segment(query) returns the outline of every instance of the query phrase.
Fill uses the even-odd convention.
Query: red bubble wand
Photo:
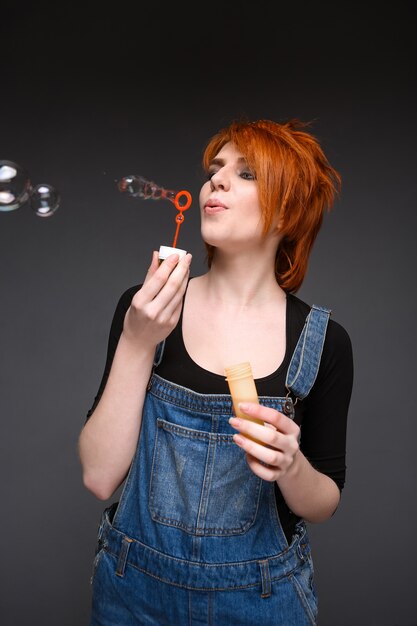
[[[183,214],[191,205],[192,201],[192,195],[186,190],[177,191],[169,190],[157,185],[152,181],[147,180],[141,176],[137,175],[130,175],[122,178],[118,183],[118,187],[119,191],[126,193],[132,197],[136,198],[151,199],[155,200],[164,199],[170,200],[174,205],[178,212],[175,219],[176,225],[176,229],[172,246],[174,249],[176,246],[180,228],[185,218]]]

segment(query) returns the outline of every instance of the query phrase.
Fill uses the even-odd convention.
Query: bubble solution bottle
[[[251,366],[249,362],[243,362],[225,368],[226,378],[232,398],[234,412],[237,417],[243,418],[263,425],[263,421],[249,416],[241,411],[238,405],[241,402],[248,402],[259,403],[258,394],[252,372]]]

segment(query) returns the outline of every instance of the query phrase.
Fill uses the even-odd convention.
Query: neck
[[[216,251],[211,267],[205,276],[207,296],[220,304],[226,304],[241,307],[259,306],[277,299],[285,300],[286,294],[277,283],[274,268],[274,260],[262,258],[259,254],[255,256],[249,253],[238,255],[224,255]]]

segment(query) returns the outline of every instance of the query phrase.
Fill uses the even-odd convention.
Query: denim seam
[[[208,444],[207,458],[205,466],[204,476],[197,516],[197,528],[201,528],[205,530],[204,520],[205,520],[208,508],[209,495],[212,482],[212,478],[214,469],[215,453],[215,446],[211,437]]]
[[[271,578],[270,576],[268,560],[264,560],[259,562],[261,574],[261,598],[267,598],[271,596]]]
[[[120,577],[124,577],[125,568],[127,560],[129,549],[131,544],[133,540],[124,536],[122,543],[121,548],[118,559],[116,570],[116,575]]]
[[[207,431],[202,431],[181,426],[157,417],[157,424],[158,428],[163,428],[164,430],[173,432],[190,439],[199,439],[204,441],[208,440],[212,442],[218,441],[233,444],[233,434],[221,433],[215,433]]]
[[[165,380],[156,374],[152,374],[152,378],[155,384],[152,384],[148,394],[169,404],[180,407],[191,412],[197,411],[206,414],[218,414],[231,415],[233,410],[231,398],[230,394],[204,394],[192,391],[187,388]],[[283,403],[288,399],[284,396],[259,396],[259,400],[267,405],[270,403],[275,405],[278,402]],[[218,406],[212,407],[214,401]],[[169,391],[163,388],[169,386]],[[178,391],[172,392],[176,387]]]
[[[302,587],[293,574],[295,570],[289,574],[288,578],[292,584],[299,598],[305,612],[307,616],[311,623],[311,626],[316,626],[316,619]]]
[[[254,588],[259,586],[259,581],[251,583],[224,587],[207,587],[191,586],[173,581],[162,576],[156,574],[127,560],[126,563],[126,567],[131,567],[138,571],[155,579],[173,586],[180,588],[193,590],[210,592],[221,591],[232,591],[242,589]],[[283,571],[282,574],[270,577],[271,583],[277,582],[287,577],[290,579],[298,567],[298,564],[289,571]],[[118,561],[118,555],[108,548],[103,548],[103,551],[108,553]],[[213,567],[219,568],[219,564],[213,564]],[[210,564],[204,564],[205,568],[210,567]],[[221,567],[227,567],[231,564],[225,564]],[[196,564],[196,568],[200,565]]]

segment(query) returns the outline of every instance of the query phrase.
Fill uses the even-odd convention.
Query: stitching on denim
[[[271,578],[270,576],[268,560],[264,560],[259,562],[260,569],[261,573],[261,586],[262,584],[261,593],[261,598],[267,598],[271,596]]]
[[[311,381],[308,381],[308,387],[306,391],[294,392],[300,400],[304,399],[308,394],[314,384],[318,374],[328,323],[331,313],[330,309],[313,304],[307,318],[301,334],[298,341],[288,369],[286,381],[287,389],[292,390],[297,387],[297,381],[303,368],[306,346],[311,343],[310,334],[317,331],[317,326],[319,329],[319,337],[314,341],[316,349],[312,352],[310,351],[313,361],[313,367],[314,375]],[[296,364],[296,374],[290,378],[293,363]],[[317,345],[320,350],[317,352]]]
[[[125,565],[135,569],[140,572],[160,581],[171,585],[180,588],[199,591],[227,591],[252,588],[259,586],[259,580],[250,583],[231,586],[209,587],[193,586],[176,582],[168,578],[156,574],[128,560]],[[281,572],[282,574],[270,577],[271,583],[277,582],[286,577],[290,578],[296,567],[295,567],[288,573]],[[205,564],[205,568],[226,568],[230,566],[230,564]],[[109,549],[105,551],[116,559],[118,558],[118,554]],[[195,563],[196,567],[200,567],[198,563]],[[180,559],[172,559],[178,561]]]
[[[162,448],[162,444],[158,444],[158,436],[155,441],[152,463],[149,497],[149,510],[152,519],[159,523],[181,529],[191,535],[202,537],[209,536],[229,536],[242,534],[248,531],[255,522],[259,507],[259,503],[262,489],[262,481],[260,478],[254,479],[253,495],[254,507],[252,512],[245,523],[238,526],[234,526],[223,529],[222,527],[210,526],[211,527],[186,524],[180,520],[161,514],[158,510],[153,483],[154,470]],[[157,418],[157,426],[168,432],[176,432],[185,437],[199,439],[204,442],[208,442],[209,447],[215,447],[214,442],[221,443],[225,442],[229,445],[234,445],[232,435],[221,435],[217,433],[207,433],[200,431],[193,431],[189,434],[189,429],[178,426]],[[197,517],[197,522],[203,512],[202,502],[200,501]],[[204,482],[202,490],[207,489],[207,484]],[[214,460],[211,465],[214,470]]]
[[[155,374],[152,377],[153,383],[148,393],[155,398],[162,400],[168,404],[179,407],[191,412],[198,412],[204,414],[210,414],[231,415],[233,410],[231,398],[229,394],[201,394],[167,381]],[[277,404],[282,404],[287,400],[286,396],[259,396],[260,402],[266,406],[274,406]]]
[[[294,588],[299,598],[303,608],[312,626],[316,626],[316,620],[315,615],[312,608],[309,603],[305,594],[304,590],[299,582],[294,575],[293,571],[288,577]]]

